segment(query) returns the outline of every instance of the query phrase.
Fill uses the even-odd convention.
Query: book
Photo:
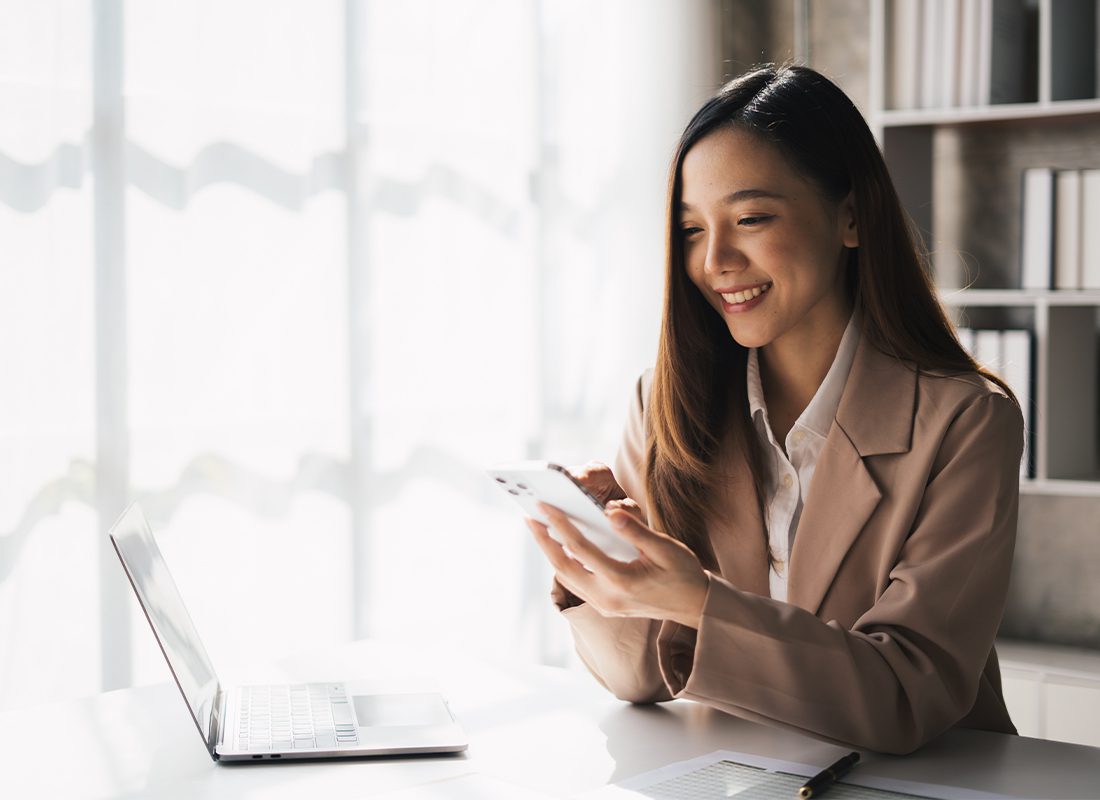
[[[940,33],[941,84],[939,94],[939,107],[955,107],[959,105],[960,39],[961,0],[941,0]]]
[[[938,108],[943,106],[942,89],[944,66],[944,54],[942,22],[944,7],[944,0],[922,0],[921,43],[920,107],[925,108]]]
[[[1056,100],[1092,98],[1096,96],[1097,43],[1097,0],[1057,0],[1050,4],[1051,38],[1055,45],[1051,50],[1051,99]]]
[[[1049,289],[1051,285],[1051,262],[1053,239],[1053,216],[1054,172],[1048,168],[1029,168],[1024,170],[1022,200],[1021,253],[1021,289]]]
[[[1024,424],[1024,449],[1020,467],[1020,477],[1030,477],[1034,474],[1031,462],[1031,435],[1033,415],[1032,390],[1032,335],[1030,330],[1006,330],[1001,333],[1001,376],[1010,387],[1020,403]]]
[[[978,106],[981,102],[980,98],[979,77],[982,50],[980,46],[982,10],[983,4],[980,0],[965,0],[961,4],[959,64],[959,104],[966,107]]]
[[[920,0],[895,0],[888,5],[890,40],[890,92],[889,107],[896,109],[913,109],[919,107],[920,91],[920,63],[922,35],[921,27],[922,15]]]
[[[1081,289],[1081,241],[1082,237],[1081,198],[1081,173],[1074,170],[1061,170],[1056,173],[1055,182],[1054,227],[1054,256],[1053,289]]]
[[[1081,255],[1081,287],[1085,289],[1100,289],[1100,169],[1088,169],[1081,172],[1081,218],[1082,222]]]
[[[1098,443],[1098,399],[1097,366],[1100,362],[1096,321],[1096,308],[1092,306],[1050,306],[1047,316],[1045,354],[1047,389],[1042,422],[1045,445],[1038,455],[1046,455],[1045,472],[1042,477],[1075,480],[1097,480],[1100,476],[1097,470]]]
[[[1026,5],[1025,0],[978,0],[981,7],[978,48],[980,53],[979,74],[978,80],[980,104],[992,104],[1025,102],[1026,96],[1028,61],[1027,57],[1027,44]]]

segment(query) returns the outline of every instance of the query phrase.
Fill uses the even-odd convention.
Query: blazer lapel
[[[818,611],[846,555],[880,502],[882,494],[865,462],[875,455],[906,452],[910,449],[917,387],[916,368],[877,351],[862,334],[838,409],[805,499],[790,559],[788,601],[814,613]]]

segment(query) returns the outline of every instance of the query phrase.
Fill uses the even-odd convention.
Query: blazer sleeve
[[[570,625],[577,653],[585,665],[598,681],[620,699],[638,703],[649,703],[673,699],[663,677],[658,663],[656,641],[662,625],[661,621],[641,618],[606,617],[567,591],[555,580],[551,595]],[[613,474],[628,496],[639,504],[648,519],[644,479],[646,439],[644,417],[651,373],[647,371],[638,379],[629,410],[621,444],[613,466]],[[694,641],[694,631],[687,629],[670,635],[670,641]]]
[[[676,623],[665,623],[658,640],[659,666],[671,692],[753,720],[764,721],[855,747],[894,753],[909,753],[962,719],[975,703],[979,681],[1003,613],[1015,540],[1023,431],[1020,410],[1000,393],[977,394],[954,419],[945,432],[909,534],[890,572],[890,581],[874,605],[847,630],[835,621],[826,622],[804,609],[741,591],[712,573],[695,646],[686,645]]]

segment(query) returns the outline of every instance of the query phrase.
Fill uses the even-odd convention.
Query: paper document
[[[583,800],[714,800],[729,798],[744,800],[791,800],[798,797],[799,787],[824,767],[784,761],[732,751],[717,751],[709,755],[669,765],[584,795]],[[859,775],[858,764],[843,780],[833,785],[824,796],[831,800],[1004,800],[1010,800],[1002,795],[968,789]]]

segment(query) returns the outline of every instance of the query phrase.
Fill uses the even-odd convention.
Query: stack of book
[[[1064,170],[1037,167],[1024,170],[1022,196],[1021,289],[1100,289],[1100,211],[1100,169]]]
[[[1025,445],[1020,467],[1020,475],[1025,478],[1032,477],[1031,462],[1031,434],[1033,419],[1032,387],[1034,372],[1032,365],[1032,334],[1030,330],[1001,330],[957,328],[957,336],[964,349],[982,366],[1002,378],[1011,388],[1019,401],[1024,418],[1025,434]]]
[[[1037,73],[1034,48],[1029,48],[1030,30],[1034,24],[1026,0],[894,0],[887,5],[887,31],[888,107],[896,109],[941,108],[1024,102],[1028,100],[1030,80]]]

